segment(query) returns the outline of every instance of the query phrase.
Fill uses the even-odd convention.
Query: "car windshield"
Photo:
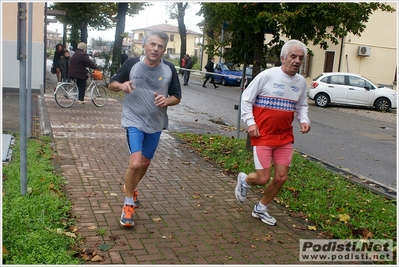
[[[228,65],[229,70],[234,71],[240,71],[241,70],[239,66],[237,65],[231,64],[233,65]]]
[[[222,67],[222,71],[228,71],[231,70],[227,67],[229,66],[224,65],[220,66]]]

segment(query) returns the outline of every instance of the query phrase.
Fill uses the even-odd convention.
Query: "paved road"
[[[357,182],[370,184],[374,188],[379,187],[378,183],[384,186],[378,189],[395,197],[397,180],[396,171],[396,124],[382,121],[342,112],[332,108],[318,108],[310,101],[309,114],[312,124],[312,129],[309,133],[304,135],[300,134],[298,124],[294,122],[294,132],[296,136],[294,148],[319,160],[325,162],[331,167],[346,174],[353,174],[352,176]],[[202,80],[197,77],[190,80],[189,86],[183,87],[183,100],[180,105],[170,108],[171,131],[189,131],[194,129],[198,132],[207,132],[237,137],[236,130],[238,111],[234,109],[234,105],[239,103],[241,91],[238,87],[227,87],[221,86],[214,90],[212,85],[202,89]],[[240,132],[240,137],[245,138],[247,133]],[[246,127],[241,121],[241,129]]]

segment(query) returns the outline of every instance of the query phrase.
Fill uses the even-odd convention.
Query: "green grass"
[[[292,215],[307,220],[308,226],[314,226],[325,238],[350,239],[366,238],[381,239],[392,239],[396,248],[396,214],[396,201],[387,199],[360,186],[349,182],[346,178],[336,173],[327,170],[318,163],[311,161],[295,151],[287,182],[274,200],[287,208]],[[246,151],[246,140],[206,134],[202,135],[185,133],[174,133],[177,137],[185,141],[187,146],[203,156],[207,160],[222,167],[228,173],[235,175],[241,171],[247,173],[254,172],[252,152]],[[254,191],[260,194],[262,187],[251,187]]]
[[[27,169],[28,191],[25,195],[21,195],[20,182],[20,157],[18,136],[16,136],[15,146],[13,148],[13,158],[9,164],[3,166],[3,195],[2,206],[3,264],[36,264],[77,264],[82,262],[74,256],[75,252],[74,248],[77,243],[76,239],[68,236],[69,232],[69,226],[74,224],[70,216],[71,204],[62,191],[64,182],[63,178],[56,174],[52,163],[53,153],[50,144],[50,138],[44,137],[37,139],[29,139],[27,146]]]

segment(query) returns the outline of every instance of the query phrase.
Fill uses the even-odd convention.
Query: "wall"
[[[395,87],[394,82],[395,73],[397,66],[397,11],[393,13],[377,10],[370,16],[365,29],[360,37],[349,34],[344,38],[344,42],[342,50],[341,66],[339,70],[339,65],[341,50],[341,44],[337,45],[330,44],[327,51],[335,51],[334,64],[333,71],[348,72],[359,74],[368,78],[375,82]],[[313,79],[323,72],[324,64],[325,51],[316,46],[307,46],[313,51],[314,55],[311,60],[309,76],[306,78],[309,85]],[[358,56],[358,46],[367,46],[372,48],[370,57]],[[389,2],[387,3],[397,10],[398,6],[396,2]]]
[[[19,65],[20,61],[17,60],[17,16],[18,6],[17,2],[11,2],[7,3],[2,3],[2,88],[19,88]],[[33,3],[32,16],[32,78],[32,89],[40,89],[43,83],[44,77],[44,69],[45,65],[44,56],[44,3]],[[26,24],[27,32],[29,28],[29,17]],[[25,15],[29,16],[29,10]],[[25,7],[29,8],[28,2]],[[26,36],[28,42],[28,32]],[[28,52],[28,46],[26,51]]]

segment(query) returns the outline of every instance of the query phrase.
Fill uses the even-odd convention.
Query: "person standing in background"
[[[53,61],[53,65],[55,69],[56,73],[55,73],[57,78],[57,82],[61,82],[61,77],[60,60],[62,55],[63,57],[64,52],[64,48],[62,44],[57,44],[56,47],[54,54]]]
[[[69,52],[70,51],[66,50],[64,51],[64,55],[62,56],[60,61],[61,77],[62,82],[70,82],[70,77],[69,79],[68,73],[70,65],[70,59]]]
[[[184,70],[181,69],[185,68],[186,60],[186,55],[184,55],[181,61],[181,66],[179,74],[180,73],[181,73],[183,77],[184,73]]]
[[[186,58],[185,65],[185,69],[183,75],[184,82],[183,85],[187,86],[190,77],[192,66],[193,68],[193,63],[191,58],[187,53]]]

